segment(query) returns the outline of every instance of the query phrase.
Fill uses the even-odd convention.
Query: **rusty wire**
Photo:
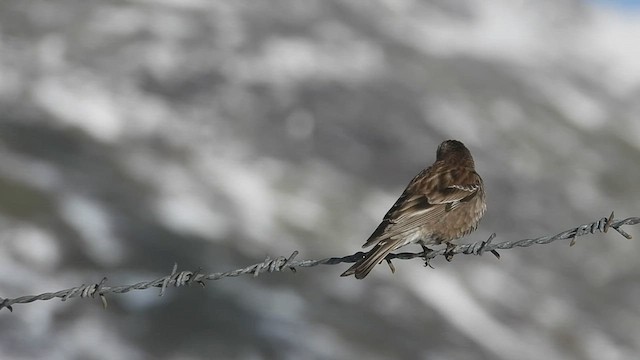
[[[228,277],[235,277],[248,274],[256,276],[266,272],[280,272],[288,269],[295,272],[296,268],[356,262],[366,254],[361,252],[342,257],[334,257],[317,260],[294,260],[299,252],[295,250],[289,257],[268,258],[261,262],[239,269],[223,272],[205,274],[200,271],[178,271],[178,265],[175,263],[170,274],[155,280],[140,282],[132,285],[116,286],[104,286],[108,278],[104,277],[99,283],[86,284],[63,290],[13,298],[0,298],[0,309],[6,308],[13,312],[12,305],[30,303],[35,301],[59,298],[63,301],[76,297],[87,298],[100,298],[103,305],[106,309],[107,303],[105,295],[126,293],[133,290],[142,290],[152,288],[160,288],[161,297],[169,286],[177,287],[187,285],[198,284],[204,287],[206,281],[217,280]],[[451,249],[429,250],[416,253],[406,252],[389,254],[385,259],[389,262],[393,259],[408,260],[406,259],[420,258],[427,262],[435,257],[448,254],[465,254],[480,255],[488,251],[499,257],[497,250],[504,250],[519,247],[526,247],[536,244],[546,244],[559,240],[570,240],[570,245],[574,244],[577,237],[589,234],[606,233],[609,229],[613,229],[626,238],[631,240],[631,236],[620,227],[624,225],[635,225],[640,223],[640,217],[632,217],[622,220],[613,219],[613,211],[609,217],[602,218],[594,222],[581,225],[551,236],[494,243],[495,233],[486,240],[468,244],[457,245]]]

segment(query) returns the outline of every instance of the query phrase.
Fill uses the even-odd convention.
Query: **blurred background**
[[[227,271],[300,250],[299,260],[349,255],[357,251],[416,172],[433,162],[437,146],[443,139],[460,139],[471,149],[487,188],[489,209],[477,231],[461,242],[480,241],[496,231],[498,241],[551,235],[615,212],[617,219],[640,215],[640,6],[637,1],[310,0],[232,1],[200,0],[2,0],[0,8],[0,297],[12,297],[60,290],[109,277],[108,285],[130,284],[165,276],[177,261],[180,270]],[[0,311],[0,351],[3,359],[630,359],[640,354],[640,243],[612,233],[580,237],[573,248],[566,242],[500,252],[503,258],[456,256],[450,264],[438,257],[430,270],[420,260],[396,261],[395,276],[382,264],[363,281],[338,276],[348,265],[318,267],[299,271],[220,280],[201,287],[169,289],[161,299],[157,289],[110,296],[107,311],[97,299],[41,301]],[[638,228],[626,228],[638,240]]]

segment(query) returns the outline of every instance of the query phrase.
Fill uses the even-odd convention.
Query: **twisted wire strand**
[[[250,274],[255,277],[266,272],[280,272],[288,269],[294,272],[301,267],[312,267],[320,265],[334,265],[342,263],[353,263],[361,259],[367,253],[359,252],[345,257],[334,257],[317,260],[294,260],[299,252],[295,251],[288,257],[279,256],[273,259],[268,257],[263,262],[251,265],[244,268],[223,272],[203,274],[200,269],[193,271],[184,271],[178,272],[178,265],[175,263],[170,274],[155,280],[136,283],[132,285],[116,286],[105,286],[107,278],[103,278],[100,282],[92,284],[83,284],[79,286],[55,292],[50,292],[13,298],[0,298],[0,309],[6,308],[13,312],[12,305],[30,303],[35,301],[59,298],[63,301],[76,297],[85,298],[98,296],[104,308],[108,307],[105,295],[112,293],[117,294],[126,293],[133,290],[142,290],[160,287],[159,297],[163,295],[169,286],[177,287],[194,284],[205,286],[205,281],[217,280],[228,277],[235,277]],[[570,245],[575,244],[575,238],[589,234],[605,233],[611,228],[626,238],[631,240],[631,236],[620,227],[627,225],[637,225],[640,221],[640,217],[632,217],[622,220],[613,219],[613,211],[609,217],[602,218],[594,222],[581,225],[552,236],[492,243],[495,233],[486,240],[468,244],[457,245],[449,249],[427,250],[418,253],[406,252],[388,254],[385,260],[399,259],[404,260],[416,258],[421,258],[427,262],[435,257],[459,254],[481,255],[488,251],[499,257],[497,250],[504,250],[519,247],[527,247],[537,244],[547,244],[557,240],[571,240]]]

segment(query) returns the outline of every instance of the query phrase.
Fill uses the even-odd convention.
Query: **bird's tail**
[[[358,279],[362,279],[367,276],[370,271],[378,264],[392,251],[397,247],[399,240],[389,240],[381,244],[379,243],[360,260],[358,261],[347,270],[340,275],[343,277],[353,275]]]

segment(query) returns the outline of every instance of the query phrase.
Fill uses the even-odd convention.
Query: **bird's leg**
[[[447,242],[446,244],[446,248],[444,253],[445,259],[449,262],[451,261],[454,255],[453,250],[454,250],[456,246],[450,242]]]
[[[425,261],[425,267],[428,267],[426,266],[433,268],[430,263],[430,259],[426,256],[433,251],[433,250],[424,245],[425,244],[420,243],[421,246],[423,250],[423,257]]]

